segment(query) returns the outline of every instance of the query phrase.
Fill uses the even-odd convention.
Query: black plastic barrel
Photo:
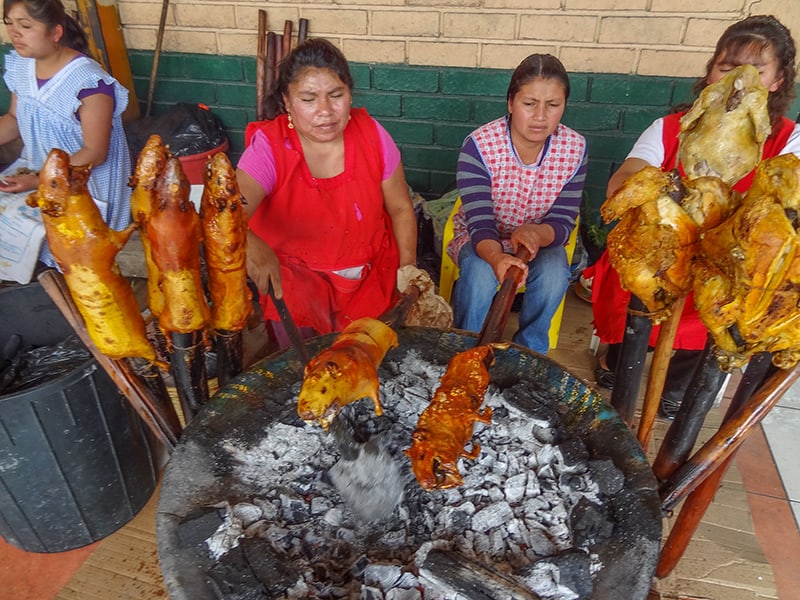
[[[130,521],[152,496],[157,482],[157,445],[139,417],[110,378],[91,357],[75,369],[34,387],[0,396],[0,534],[11,544],[30,552],[57,552],[78,548],[102,539]],[[0,341],[18,333],[24,346],[52,346],[75,333],[39,284],[0,288]]]

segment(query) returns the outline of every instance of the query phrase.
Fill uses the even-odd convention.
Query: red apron
[[[344,132],[345,166],[343,173],[328,179],[316,179],[310,174],[296,130],[289,128],[286,114],[271,121],[251,123],[246,133],[248,141],[255,127],[264,132],[272,147],[277,176],[273,193],[261,203],[249,222],[250,229],[269,244],[280,260],[284,300],[297,325],[311,327],[321,334],[340,330],[351,321],[365,316],[376,317],[389,307],[395,298],[399,255],[382,193],[383,158],[380,139],[374,122],[364,109],[352,109],[351,118]],[[266,320],[277,320],[279,316],[270,299],[262,295],[261,302]],[[359,279],[348,279],[332,272],[359,266],[365,267]]]
[[[598,336],[603,343],[622,343],[630,293],[622,288],[617,273],[608,260],[608,254],[606,250],[597,262],[586,269],[582,275],[586,278],[592,277],[592,294],[594,325]],[[700,318],[693,301],[693,292],[689,292],[677,331],[674,344],[674,349],[700,350],[704,348],[707,336],[707,330]],[[662,139],[665,151],[665,161],[661,164],[662,169],[671,169],[677,163],[678,136],[680,125],[680,117],[685,113],[675,113],[665,117]],[[765,143],[761,160],[776,156],[781,153],[794,129],[795,123],[784,117],[774,126],[771,134]],[[733,187],[742,194],[751,186],[754,172],[750,172]],[[655,346],[660,326],[653,326],[650,338],[650,345]],[[681,175],[685,177],[682,167],[678,165]]]

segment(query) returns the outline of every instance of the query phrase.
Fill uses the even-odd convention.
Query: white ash
[[[465,484],[455,489],[427,492],[421,489],[411,473],[409,459],[401,452],[410,445],[410,435],[439,382],[446,366],[424,361],[412,349],[400,362],[386,362],[381,369],[383,417],[376,417],[369,399],[347,406],[358,425],[369,430],[371,442],[377,441],[393,462],[394,472],[374,472],[358,493],[381,495],[383,485],[400,484],[404,490],[402,500],[389,515],[377,522],[367,521],[352,505],[361,501],[357,494],[344,500],[329,474],[339,458],[335,442],[318,425],[269,423],[258,446],[246,448],[234,438],[222,441],[235,464],[236,475],[252,489],[252,497],[230,508],[224,525],[232,529],[225,536],[219,530],[208,541],[210,555],[219,560],[231,538],[254,535],[267,539],[276,556],[298,572],[297,583],[285,592],[284,598],[419,598],[423,583],[415,576],[430,549],[455,550],[509,574],[525,569],[524,585],[544,600],[576,599],[575,592],[558,583],[557,567],[549,563],[530,569],[539,559],[572,549],[586,553],[593,574],[602,567],[590,546],[599,540],[584,540],[582,547],[575,545],[569,523],[570,512],[580,499],[602,506],[603,498],[585,461],[567,460],[558,441],[565,437],[554,411],[552,420],[529,414],[506,402],[499,388],[491,384],[484,403],[495,411],[490,425],[476,423],[472,443],[480,444],[481,452],[475,461],[463,458],[458,462]],[[436,589],[424,589],[424,599],[438,598]]]

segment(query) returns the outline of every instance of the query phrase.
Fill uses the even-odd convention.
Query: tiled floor
[[[800,452],[800,384],[796,384],[767,418],[742,446],[682,560],[668,577],[654,582],[651,598],[655,600],[764,600],[769,599],[794,600],[800,597],[800,533],[795,520],[800,514],[800,468],[796,459]],[[24,552],[0,541],[0,599],[29,600],[134,600],[167,597],[157,560],[155,533],[155,514],[158,497],[158,490],[146,507],[129,523],[117,532],[88,547],[58,554],[36,554]],[[558,347],[550,356],[579,378],[593,382],[594,359],[588,348],[591,335],[591,306],[569,294]],[[713,409],[700,440],[709,437],[719,423],[721,409]],[[653,434],[654,446],[666,430],[666,423],[657,420]],[[665,519],[665,531],[671,526],[673,519]]]

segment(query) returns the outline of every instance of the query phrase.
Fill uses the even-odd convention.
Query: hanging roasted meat
[[[675,170],[666,173],[657,167],[648,166],[629,177],[616,193],[601,206],[601,215],[606,222],[620,220],[609,234],[607,240],[609,259],[619,275],[622,286],[637,296],[651,312],[651,317],[655,324],[666,318],[674,301],[688,294],[692,287],[692,258],[697,253],[700,232],[720,223],[738,205],[738,195],[730,193],[729,187],[716,177],[703,177],[692,180],[682,179]]]
[[[393,329],[381,321],[371,318],[360,318],[348,324],[336,338],[331,346],[323,350],[309,361],[305,368],[304,379],[299,395],[297,408],[299,416],[306,421],[314,421],[327,430],[342,407],[363,398],[370,398],[374,404],[376,416],[383,412],[378,393],[379,389],[378,367],[389,349],[397,346],[397,336]]]
[[[221,152],[214,155],[207,164],[204,174],[204,187],[200,209],[204,238],[203,246],[211,304],[211,325],[215,330],[230,331],[242,330],[252,310],[251,292],[247,285],[246,256],[247,217],[243,207],[244,198],[240,193],[234,170],[227,156]]]
[[[145,324],[137,301],[129,282],[120,272],[115,257],[135,229],[134,224],[122,231],[111,230],[104,221],[88,190],[88,181],[91,171],[90,166],[70,166],[70,156],[61,149],[52,149],[40,171],[39,188],[28,196],[27,202],[30,206],[40,208],[49,247],[63,274],[71,295],[85,322],[88,333],[98,350],[112,359],[140,357],[151,361],[155,360],[155,353],[145,334]]]
[[[472,439],[474,422],[491,423],[491,407],[481,408],[489,382],[488,368],[494,360],[494,351],[491,345],[482,345],[459,353],[453,356],[429,405],[421,414],[412,436],[412,444],[405,452],[410,457],[412,470],[420,486],[426,490],[455,488],[464,482],[458,468],[458,460],[461,456],[475,460],[480,452],[480,446],[474,442],[468,452],[465,447]]]
[[[705,87],[689,111],[681,118],[678,157],[689,180],[704,176],[716,176],[729,185],[733,185],[755,168],[761,159],[764,142],[772,131],[767,106],[768,90],[762,86],[757,68],[751,65],[743,65],[733,69],[718,81]]]
[[[156,188],[157,201],[146,224],[146,231],[152,248],[152,258],[159,275],[159,286],[164,296],[164,308],[159,317],[159,327],[166,333],[189,333],[206,329],[210,319],[210,311],[202,285],[200,247],[203,237],[200,218],[190,199],[190,185],[177,158],[169,156]]]
[[[152,256],[151,244],[147,227],[153,208],[157,203],[157,182],[165,167],[167,159],[170,155],[160,136],[154,133],[147,141],[138,157],[134,172],[130,179],[129,185],[132,189],[130,202],[133,222],[139,225],[147,276],[148,307],[153,315],[158,317],[164,309],[164,296],[159,287],[160,274]]]
[[[701,242],[694,288],[696,305],[701,318],[716,341],[721,366],[727,369],[740,366],[754,353],[765,351],[773,353],[773,363],[781,368],[790,368],[800,359],[800,219],[800,160],[791,153],[760,162],[756,171],[753,182],[739,209],[721,225],[705,233]]]

